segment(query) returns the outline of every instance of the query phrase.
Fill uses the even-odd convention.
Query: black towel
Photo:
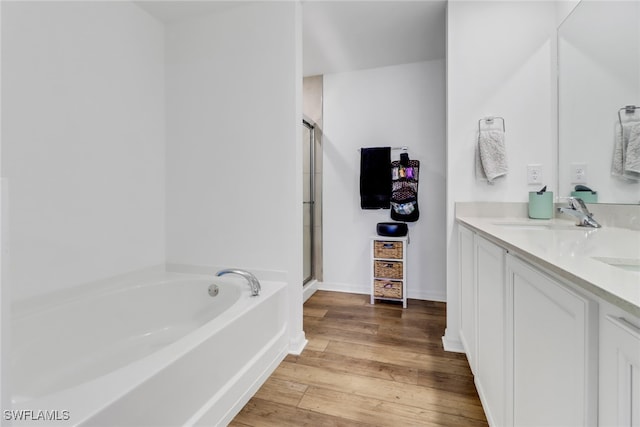
[[[390,209],[391,185],[392,180],[391,171],[391,151],[390,147],[376,147],[374,148],[361,148],[361,154],[360,177],[360,187],[361,209]]]

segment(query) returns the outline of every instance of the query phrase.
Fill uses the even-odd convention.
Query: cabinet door
[[[475,275],[474,250],[474,233],[470,230],[460,225],[458,230],[459,256],[459,286],[460,304],[459,308],[460,316],[460,336],[462,344],[465,350],[470,367],[475,376],[476,372],[476,298]]]
[[[496,245],[476,235],[475,256],[476,283],[477,289],[477,319],[478,323],[477,344],[476,378],[478,390],[490,425],[503,426],[505,411],[505,303],[505,251]]]
[[[640,334],[639,319],[633,318],[634,323],[629,322],[625,317],[631,317],[626,313],[608,313],[601,316],[600,331],[600,378],[599,388],[600,406],[599,411],[600,425],[606,427],[611,426],[640,427]]]
[[[509,292],[513,302],[509,320],[512,337],[512,366],[513,402],[508,403],[513,412],[511,426],[576,426],[595,425],[595,409],[597,405],[593,391],[597,372],[590,356],[590,350],[593,340],[588,337],[592,303],[555,280],[508,254],[507,261]]]

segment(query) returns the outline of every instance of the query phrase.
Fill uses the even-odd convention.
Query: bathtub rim
[[[185,275],[190,277],[199,276],[218,279],[224,279],[224,277],[216,277],[215,273],[230,266],[219,266],[197,265],[167,262],[168,263],[157,264],[92,281],[73,285],[67,288],[57,289],[43,294],[31,295],[15,300],[10,301],[10,320],[26,315],[30,315],[33,312],[58,307],[76,300],[88,297],[98,293],[109,292],[122,288],[133,287],[141,281],[152,281],[170,275],[178,277]],[[252,269],[248,269],[262,282],[281,282],[286,283],[288,279],[286,272],[278,270]]]

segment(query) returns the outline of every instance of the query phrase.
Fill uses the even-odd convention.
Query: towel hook
[[[633,114],[638,110],[640,110],[640,107],[633,105],[626,105],[626,106],[619,109],[618,114],[619,122],[622,129],[622,124],[621,111],[625,110],[625,114],[629,115]]]
[[[505,123],[504,117],[500,117],[488,116],[483,118],[478,121],[478,125],[479,133],[481,130],[481,125],[482,121],[485,121],[487,125],[492,125],[496,119],[498,119],[502,121],[503,132],[506,132]]]

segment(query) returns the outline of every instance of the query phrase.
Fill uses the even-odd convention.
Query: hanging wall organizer
[[[410,160],[405,146],[399,160],[391,162],[392,178],[391,211],[391,219],[396,221],[411,222],[417,221],[419,217],[418,196],[418,186],[420,162],[417,160]]]

